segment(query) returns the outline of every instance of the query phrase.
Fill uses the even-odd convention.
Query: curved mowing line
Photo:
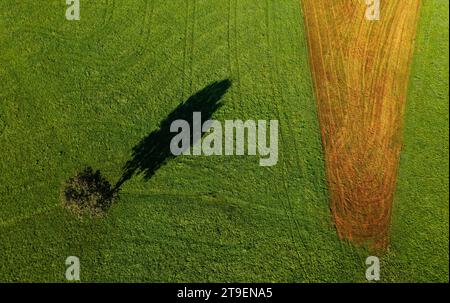
[[[366,21],[365,14],[366,6],[364,1],[356,0],[303,0],[302,5],[304,13],[310,53],[310,58],[320,121],[332,210],[338,234],[341,238],[351,240],[358,244],[368,244],[373,248],[384,248],[388,246],[392,203],[402,142],[402,128],[408,81],[420,4],[420,0],[405,1],[401,0],[381,1],[381,21]]]

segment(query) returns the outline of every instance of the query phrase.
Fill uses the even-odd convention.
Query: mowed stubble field
[[[250,282],[264,281],[289,282],[364,282],[366,252],[339,240],[332,223],[325,177],[325,170],[301,7],[297,0],[265,1],[255,0],[83,1],[81,22],[66,22],[61,1],[19,1],[5,0],[0,3],[0,200],[0,281],[64,281],[65,260],[68,255],[80,256],[83,281],[168,281],[172,282],[225,281]],[[448,1],[427,0],[423,4],[406,110],[405,141],[394,208],[391,249],[382,257],[382,281],[448,281],[448,173],[441,168],[448,166]],[[177,105],[212,82],[231,79],[233,85],[223,100],[224,106],[214,114],[214,119],[280,119],[280,159],[276,167],[260,168],[256,157],[179,157],[161,168],[150,181],[134,178],[124,185],[119,202],[104,219],[77,219],[60,207],[59,194],[64,181],[88,164],[99,169],[113,182],[120,177],[123,164],[130,158],[131,148],[158,125]]]
[[[336,228],[340,237],[359,244],[364,243],[374,249],[384,249],[389,247],[392,206],[397,177],[397,172],[403,140],[402,134],[410,66],[413,53],[420,8],[420,0],[392,0],[380,3],[380,20],[368,21],[365,12],[367,8],[365,2],[357,0],[303,0],[303,5],[311,59],[311,66],[315,89],[322,135],[331,207]]]

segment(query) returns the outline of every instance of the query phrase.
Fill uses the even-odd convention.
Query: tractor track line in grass
[[[237,0],[228,0],[228,31],[227,35],[228,43],[228,55],[230,75],[236,83],[234,86],[238,89],[236,93],[235,90],[231,90],[234,110],[237,111],[237,107],[239,103],[239,105],[241,112],[243,108],[243,102],[241,86],[240,67],[239,58],[238,37],[238,23],[237,19],[238,17],[237,4]],[[236,95],[240,98],[236,101]],[[230,42],[233,40],[234,41],[234,45]],[[233,28],[233,36],[232,33],[232,26]]]
[[[194,62],[195,48],[195,44],[196,32],[195,32],[197,13],[197,4],[196,0],[192,0],[193,2],[193,10],[192,14],[193,14],[191,19],[192,21],[192,29],[190,33],[190,48],[191,46],[190,53],[190,61],[189,63],[190,73],[189,94],[191,94],[193,90],[193,86],[194,80],[193,78],[194,74]]]
[[[193,8],[190,4],[191,0],[186,0],[186,12],[185,35],[185,45],[183,59],[183,68],[182,91],[182,96],[181,100],[185,99],[191,94],[193,86],[193,72],[194,50],[195,28],[196,19],[195,21],[196,13],[196,4],[195,0],[193,2]],[[190,16],[192,10],[192,17]],[[186,82],[189,81],[189,84]],[[189,79],[186,78],[189,77]]]
[[[234,0],[234,30],[235,52],[235,58],[237,77],[237,81],[236,85],[238,89],[239,101],[240,107],[243,108],[243,99],[242,95],[241,76],[240,65],[239,56],[240,52],[239,51],[239,47],[238,20],[238,0]]]
[[[233,49],[231,41],[231,29],[232,9],[232,1],[234,0],[229,0],[228,3],[227,27],[227,37],[228,55],[229,73],[231,78],[234,79],[233,74]],[[236,112],[236,102],[237,104],[235,90],[231,90],[231,98],[233,102],[233,107]],[[236,39],[234,39],[235,43],[236,43]]]
[[[185,98],[185,93],[186,73],[187,59],[188,45],[188,41],[187,37],[189,32],[189,0],[186,0],[186,7],[185,11],[186,15],[184,39],[183,63],[182,77],[181,94],[181,98],[179,99],[184,100]]]
[[[298,236],[300,228],[298,222],[295,218],[293,210],[292,201],[289,191],[289,186],[287,180],[287,167],[286,158],[281,154],[281,161],[282,165],[281,172],[281,179],[284,192],[285,192],[287,203],[282,202],[284,210],[288,219],[289,230],[291,235],[292,243],[295,249],[298,264],[306,278],[308,276],[307,271],[303,264],[302,260],[304,260],[300,252],[298,241],[306,248],[306,245],[301,236]],[[273,96],[278,98],[276,104],[277,119],[281,122],[282,111],[280,104],[284,99],[282,88],[280,88],[280,92],[279,94],[275,88],[274,81],[274,74],[278,75],[278,63],[275,56],[271,55],[273,51],[278,49],[277,47],[272,45],[271,41],[272,35],[272,30],[270,16],[270,2],[267,0],[265,4],[266,22],[267,32],[266,36],[267,52],[267,59],[270,66],[269,77]],[[280,131],[280,138],[283,146],[287,146],[290,140],[286,140],[286,135],[281,124]],[[285,200],[281,196],[280,201]]]
[[[319,115],[333,218],[339,237],[360,244],[364,244],[376,249],[386,248],[389,243],[389,232],[393,199],[396,183],[399,158],[402,146],[402,126],[411,64],[420,5],[420,0],[405,1],[401,0],[381,1],[380,20],[368,20],[365,16],[367,7],[364,1],[356,0],[301,0],[304,15],[310,54],[310,61]]]
[[[285,140],[285,135],[282,134],[283,145],[287,146],[291,145],[289,149],[294,151],[293,157],[293,161],[297,167],[298,172],[303,175],[305,169],[302,167],[299,154],[300,150],[293,131],[294,129],[291,123],[289,116],[285,112],[282,107],[280,103],[277,103],[277,107],[278,117],[279,121],[286,121],[286,124],[290,140]],[[267,37],[268,39],[269,47],[274,51],[275,55],[271,57],[271,62],[275,67],[271,69],[272,73],[276,73],[277,78],[281,78],[279,71],[281,70],[277,58],[280,58],[279,49],[281,43],[279,39],[279,35],[274,29],[274,36],[277,37],[275,43],[271,43],[270,38],[272,36],[269,32],[269,28]],[[295,226],[298,233],[300,230],[300,225],[294,215],[293,210],[292,200],[289,196],[288,203],[289,201],[289,209]],[[286,172],[288,172],[287,166],[288,166],[284,158],[283,159],[283,175],[284,173],[283,181],[285,188],[287,196],[289,192],[289,187],[287,184],[287,179]],[[286,98],[283,86],[278,86],[279,90],[279,95],[276,99],[282,102],[286,102]],[[268,12],[268,23],[270,20],[270,12]],[[276,92],[274,90],[273,94],[276,96]],[[306,247],[305,243],[302,243],[304,247]],[[267,3],[268,8],[269,7],[270,3]],[[298,238],[302,239],[301,237]]]

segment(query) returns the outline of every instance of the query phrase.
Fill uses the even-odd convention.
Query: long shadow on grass
[[[128,160],[124,166],[122,175],[114,188],[115,191],[120,190],[121,186],[135,175],[143,174],[144,180],[148,180],[154,175],[157,170],[169,160],[175,157],[170,150],[170,145],[172,138],[178,134],[170,131],[171,123],[177,120],[184,120],[188,122],[192,131],[193,121],[193,112],[200,112],[202,123],[211,118],[213,113],[222,106],[221,100],[231,86],[231,81],[227,79],[219,82],[214,82],[190,97],[183,103],[182,103],[165,118],[160,124],[160,128],[154,131],[140,141],[132,150],[132,158]],[[191,140],[191,146],[196,143]]]

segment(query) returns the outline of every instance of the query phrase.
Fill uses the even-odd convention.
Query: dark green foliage
[[[68,180],[63,193],[64,205],[76,213],[81,215],[96,216],[104,214],[111,206],[117,196],[117,191],[113,190],[111,185],[107,179],[101,175],[99,170],[95,171],[90,167],[86,167],[83,171]]]

